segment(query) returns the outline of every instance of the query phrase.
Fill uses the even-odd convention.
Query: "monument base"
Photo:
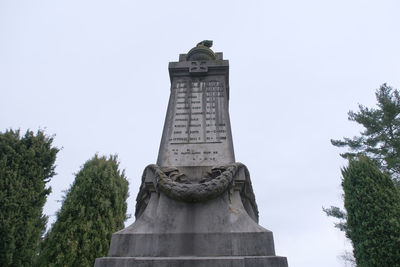
[[[156,166],[148,166],[144,172],[141,189],[138,195],[137,219],[132,225],[112,235],[108,257],[96,259],[95,267],[247,267],[288,267],[286,257],[276,257],[272,232],[262,227],[257,223],[258,213],[247,168],[242,164],[236,163],[229,167],[213,169],[218,175],[209,183],[205,182],[198,184],[170,182],[162,179],[168,179],[163,176],[162,170]],[[225,186],[219,195],[208,200],[197,202],[188,202],[171,198],[172,197],[191,198],[196,195],[201,200],[201,194],[208,194],[221,186]],[[168,177],[183,177],[174,169],[167,169]],[[193,193],[187,195],[181,194],[180,186]]]
[[[95,267],[168,267],[287,267],[288,265],[286,258],[277,256],[231,256],[229,257],[108,257],[96,259]]]

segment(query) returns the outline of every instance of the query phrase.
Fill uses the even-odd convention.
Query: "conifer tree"
[[[359,104],[359,112],[350,111],[348,114],[348,120],[357,122],[365,128],[359,135],[352,138],[343,137],[343,140],[331,140],[332,144],[339,147],[347,147],[349,151],[341,154],[341,156],[348,159],[355,156],[364,155],[374,160],[381,170],[390,174],[394,182],[399,186],[400,172],[400,94],[398,90],[394,90],[390,86],[383,84],[376,92],[377,108],[369,108]]]
[[[373,160],[378,167],[384,172],[389,174],[395,185],[400,189],[400,92],[384,83],[376,92],[377,108],[370,108],[363,105],[359,105],[359,112],[349,111],[348,116],[348,120],[356,122],[364,128],[360,135],[351,138],[345,137],[341,140],[330,140],[334,146],[348,148],[347,152],[341,154],[342,158],[350,159],[362,155],[366,156]],[[329,208],[323,209],[326,214],[341,220],[334,226],[342,231],[346,231],[346,224],[347,216],[345,212],[337,207],[332,206]]]
[[[341,140],[330,140],[334,146],[348,148],[347,152],[341,154],[342,157],[350,160],[355,159],[361,156],[365,156],[371,159],[381,171],[390,177],[396,187],[400,190],[400,92],[384,83],[376,92],[377,108],[370,108],[359,104],[359,110],[355,112],[350,110],[348,114],[348,119],[357,123],[363,127],[363,131],[359,135],[351,138],[345,137]],[[339,219],[339,223],[335,223],[335,227],[343,231],[348,235],[348,216],[346,212],[337,207],[332,206],[327,209],[323,209],[327,215]],[[394,207],[399,205],[399,203],[393,203]],[[346,198],[346,191],[343,196]],[[362,209],[361,204],[358,208]]]
[[[126,211],[127,207],[126,200],[128,196],[128,182],[125,177],[124,172],[120,172],[116,156],[111,156],[108,158],[95,155],[92,159],[88,160],[77,174],[74,182],[64,197],[63,204],[57,215],[57,219],[50,230],[47,234],[42,245],[37,266],[78,266],[82,267],[87,266],[93,266],[96,258],[107,255],[112,233],[117,231],[123,228],[126,217]]]
[[[400,192],[394,185],[389,175],[382,173],[374,164],[371,160],[364,156],[360,156],[359,158],[350,160],[348,167],[342,170],[343,179],[342,184],[344,192],[344,205],[347,212],[347,224],[346,235],[352,241],[354,250],[354,255],[358,267],[391,266],[400,266]]]
[[[7,130],[3,133],[0,133],[0,266],[32,266],[37,255],[40,239],[45,230],[47,219],[42,212],[47,196],[51,192],[51,188],[46,188],[46,184],[54,174],[56,154],[59,150],[52,146],[53,138],[45,135],[43,131],[39,131],[35,134],[31,131],[27,131],[24,136],[20,136],[20,130]]]

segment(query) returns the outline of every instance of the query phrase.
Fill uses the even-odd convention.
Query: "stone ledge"
[[[187,256],[189,257],[108,257],[96,259],[95,267],[287,267],[288,265],[286,257],[272,256],[243,256],[221,257],[194,257]]]
[[[170,256],[174,257],[195,255],[203,257],[212,256],[210,257],[223,256],[239,256],[243,255],[250,256],[275,256],[272,232],[264,232],[218,233],[179,233],[159,234],[161,233],[145,234],[134,233],[128,234],[123,234],[117,233],[113,234],[109,254],[110,257],[166,257]]]

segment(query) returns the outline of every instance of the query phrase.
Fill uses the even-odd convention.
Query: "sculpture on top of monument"
[[[213,44],[213,41],[211,40],[203,40],[203,41],[198,43],[197,46],[202,46],[200,45],[205,46],[207,46],[205,47],[211,48]]]
[[[122,266],[157,267],[162,266],[187,267],[225,266],[260,267],[288,267],[286,257],[276,257],[272,232],[258,225],[258,211],[247,166],[235,161],[228,106],[229,96],[229,62],[223,59],[222,53],[215,53],[210,49],[212,41],[204,40],[186,54],[180,55],[179,62],[169,62],[169,71],[171,82],[171,92],[157,162],[146,167],[143,173],[141,186],[136,200],[135,222],[127,228],[113,234],[108,257],[96,259],[95,267]]]
[[[216,58],[216,54],[215,56],[214,52],[209,48],[212,47],[213,41],[209,40],[205,40],[201,42],[200,42],[193,48],[187,53],[186,58],[187,61],[208,60],[215,60]]]

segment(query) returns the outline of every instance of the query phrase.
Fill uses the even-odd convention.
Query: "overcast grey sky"
[[[339,157],[340,150],[330,145],[330,139],[356,135],[361,129],[347,120],[347,112],[359,103],[371,106],[375,103],[374,91],[384,82],[400,90],[400,1],[394,1],[207,1],[36,1],[0,0],[0,131],[10,128],[32,129],[45,128],[48,134],[56,134],[55,145],[62,148],[57,157],[57,174],[50,183],[53,189],[44,210],[53,223],[64,190],[68,189],[81,165],[97,152],[102,155],[117,154],[130,182],[129,213],[134,214],[135,199],[144,167],[156,161],[169,95],[168,61],[178,61],[178,53],[185,53],[204,38],[214,40],[214,51],[224,53],[224,58],[230,60],[230,112],[236,160],[248,165],[260,212],[260,224],[274,233],[277,254],[287,256],[291,267],[336,267],[345,265],[338,257],[349,246],[342,233],[333,228],[333,221],[322,212],[322,206],[341,205],[340,168],[347,163]]]

